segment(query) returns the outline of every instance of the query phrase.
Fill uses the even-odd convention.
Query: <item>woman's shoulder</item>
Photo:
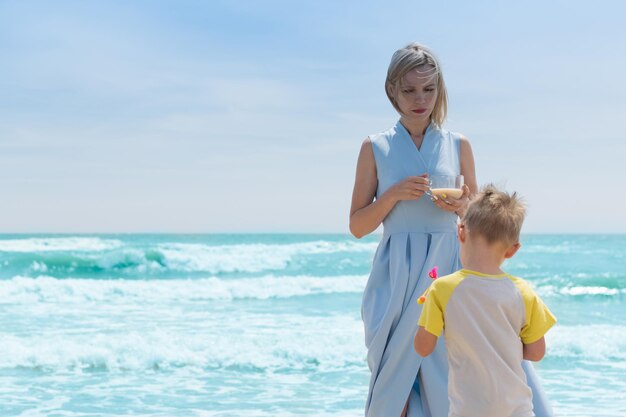
[[[387,140],[395,136],[397,127],[395,125],[383,131],[377,133],[371,134],[367,137],[369,138],[371,142],[374,142],[382,140],[387,139]]]
[[[370,147],[374,150],[381,152],[384,154],[388,153],[393,139],[396,135],[396,126],[392,127],[379,133],[371,134],[367,137],[363,143],[363,146],[367,142]]]
[[[444,128],[440,128],[440,131],[443,137],[447,137],[452,145],[453,143],[460,153],[464,153],[469,150],[471,153],[471,149],[470,140],[464,134],[457,131],[448,130]]]
[[[443,136],[446,136],[454,140],[461,142],[468,142],[469,144],[469,139],[463,133],[445,128],[440,126],[439,130]]]

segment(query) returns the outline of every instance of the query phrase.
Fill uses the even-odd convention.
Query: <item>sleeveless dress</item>
[[[399,201],[383,221],[384,232],[374,257],[372,269],[363,296],[361,312],[364,325],[368,364],[371,376],[365,411],[366,417],[399,417],[408,397],[409,401],[408,417],[447,417],[449,408],[448,395],[448,365],[445,344],[441,336],[434,352],[424,359],[414,351],[413,342],[422,306],[417,304],[417,299],[432,283],[427,273],[436,265],[440,276],[449,274],[461,268],[456,230],[457,215],[439,209],[427,195],[416,201]],[[460,175],[460,135],[439,128],[432,124],[427,128],[420,149],[416,147],[405,127],[399,122],[386,132],[370,136],[376,164],[378,183],[376,198],[380,197],[388,188],[407,177],[427,173],[431,175]],[[537,417],[553,416],[532,365],[524,360],[524,367],[533,395],[534,410]]]

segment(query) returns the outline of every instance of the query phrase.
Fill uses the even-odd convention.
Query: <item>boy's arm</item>
[[[414,339],[414,349],[420,356],[425,357],[432,353],[436,346],[438,338],[442,333],[444,326],[444,314],[445,306],[455,286],[458,280],[450,280],[451,275],[436,280],[423,295],[425,299],[418,323],[418,330]]]
[[[544,336],[551,327],[556,323],[556,319],[552,313],[537,294],[536,295],[529,284],[523,280],[513,277],[514,282],[516,283],[524,301],[525,315],[525,323],[520,332],[520,337],[523,344],[523,358],[527,360],[538,361],[544,357],[546,348],[545,340]]]
[[[425,357],[432,353],[435,348],[437,343],[438,337],[431,333],[426,330],[423,326],[419,326],[419,328],[414,339],[414,346],[415,350],[420,356]]]
[[[545,341],[545,337],[541,337],[540,339],[532,343],[523,345],[523,359],[533,361],[540,361],[544,357],[546,348]]]

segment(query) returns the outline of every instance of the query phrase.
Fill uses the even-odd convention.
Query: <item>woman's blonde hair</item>
[[[393,92],[399,92],[401,88],[401,83],[404,76],[409,72],[423,65],[427,65],[432,66],[434,72],[429,71],[429,75],[433,74],[437,74],[437,95],[435,104],[432,112],[430,118],[437,126],[441,127],[445,120],[447,115],[447,92],[443,76],[439,62],[433,52],[425,46],[414,42],[403,48],[396,51],[393,55],[389,66],[385,83],[386,94],[394,107],[401,115],[402,113],[398,105]]]

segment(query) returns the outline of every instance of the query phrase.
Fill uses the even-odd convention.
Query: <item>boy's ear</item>
[[[506,251],[504,255],[505,259],[507,259],[512,258],[519,249],[520,249],[521,245],[519,242],[515,244],[510,246]]]
[[[466,237],[465,229],[465,225],[463,224],[458,224],[457,227],[457,231],[458,239],[460,243],[465,243]]]

